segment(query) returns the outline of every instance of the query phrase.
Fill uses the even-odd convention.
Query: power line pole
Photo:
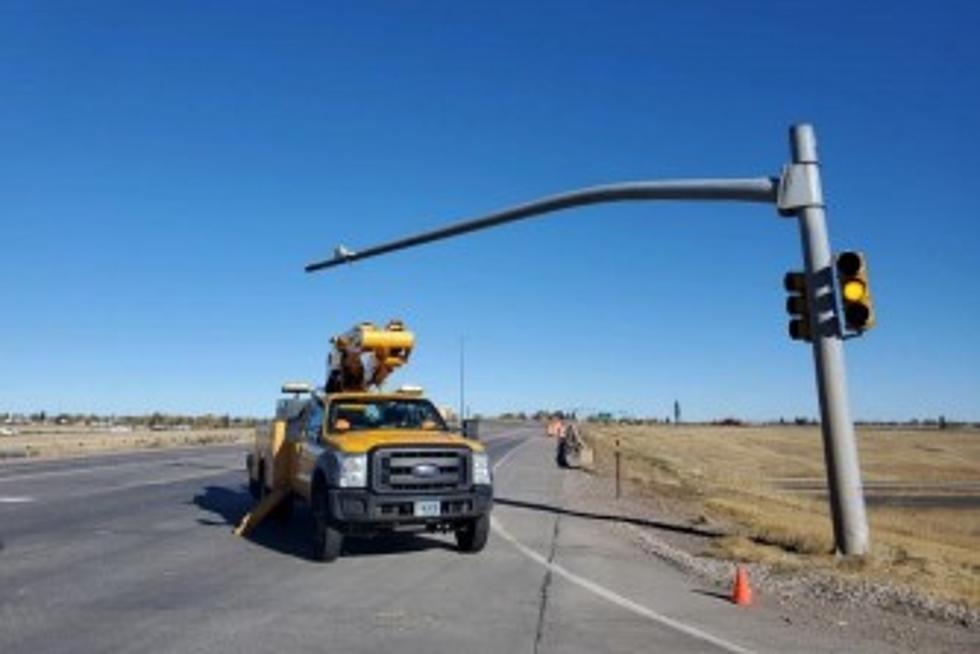
[[[465,340],[462,334],[459,340],[459,420],[461,426],[465,416]]]

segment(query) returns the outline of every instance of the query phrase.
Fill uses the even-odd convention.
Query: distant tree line
[[[541,422],[553,419],[572,420],[581,419],[589,423],[635,425],[672,424],[671,417],[632,417],[626,416],[616,417],[610,412],[599,412],[590,414],[581,418],[574,412],[541,409],[533,412],[503,412],[496,417],[505,420],[532,420]],[[857,426],[903,427],[933,429],[980,428],[980,422],[948,420],[944,415],[937,418],[914,418],[903,421],[855,420]],[[815,426],[820,423],[816,417],[808,416],[781,417],[775,420],[747,420],[730,416],[706,421],[684,422],[693,425],[735,426],[752,425]]]
[[[103,415],[92,413],[61,413],[51,414],[43,410],[26,414],[0,413],[0,423],[41,424],[80,426],[110,426],[144,427],[162,429],[220,429],[242,427],[253,427],[263,421],[253,417],[232,416],[228,414],[177,414],[158,412],[147,414]]]
[[[30,413],[0,412],[0,424],[41,424],[83,426],[113,426],[142,427],[158,429],[217,429],[254,427],[265,420],[249,416],[233,416],[229,414],[180,414],[157,412],[141,414],[51,413],[42,410]],[[533,412],[518,411],[500,413],[497,417],[504,420],[529,420],[544,422],[554,419],[567,420],[584,420],[590,423],[636,425],[671,424],[671,417],[615,417],[610,412],[596,412],[580,418],[575,411],[550,410],[540,409]],[[914,418],[905,421],[887,420],[858,420],[854,423],[859,426],[882,427],[904,427],[942,430],[964,428],[980,428],[980,422],[950,420],[941,415],[936,418]],[[752,424],[798,426],[814,426],[819,424],[817,418],[810,416],[797,416],[790,418],[781,417],[777,420],[749,421],[734,417],[727,417],[706,421],[686,423],[691,424],[735,426]]]
[[[529,414],[525,412],[506,412],[499,414],[498,418],[504,420],[524,420],[545,421],[554,419],[569,420],[575,420],[576,416],[575,412],[544,410],[542,409]]]

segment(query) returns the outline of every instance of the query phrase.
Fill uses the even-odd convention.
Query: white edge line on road
[[[35,501],[35,498],[29,497],[9,497],[0,496],[0,504],[11,504],[30,503]]]
[[[504,528],[495,517],[491,517],[491,525],[493,530],[528,558],[578,586],[624,609],[685,634],[709,643],[734,654],[752,654],[752,651],[703,631],[697,628],[668,617],[635,602],[591,580],[576,574],[555,563],[549,561],[542,555],[519,541]],[[494,472],[506,462],[518,451],[531,441],[532,437],[507,452],[494,466]]]
[[[494,464],[493,468],[494,472],[504,463],[510,459],[515,453],[529,443],[535,437],[528,437],[524,441],[505,452],[503,456]]]

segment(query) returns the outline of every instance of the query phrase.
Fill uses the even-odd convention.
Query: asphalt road
[[[231,529],[249,507],[241,447],[222,446],[0,465],[0,652],[322,652],[657,652],[840,651],[852,649],[845,639],[788,624],[778,611],[765,606],[741,610],[668,565],[642,555],[609,529],[608,521],[573,514],[563,503],[562,486],[568,473],[554,466],[552,444],[537,428],[494,428],[483,436],[496,466],[496,492],[501,501],[494,509],[494,530],[486,551],[474,556],[457,553],[451,536],[412,536],[350,542],[345,556],[331,565],[309,560],[310,514],[301,506],[289,524],[263,523],[248,540],[234,537]],[[873,644],[861,643],[860,651],[875,651]]]

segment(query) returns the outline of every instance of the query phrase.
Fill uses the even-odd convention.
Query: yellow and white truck
[[[492,501],[492,477],[487,453],[480,443],[450,430],[436,407],[416,388],[403,388],[392,393],[379,390],[387,375],[407,362],[414,346],[414,335],[394,320],[383,329],[366,322],[333,339],[326,384],[321,390],[299,383],[284,384],[283,391],[293,396],[279,400],[272,424],[257,431],[255,442],[247,457],[249,488],[259,502],[238,528],[241,535],[268,515],[289,519],[294,501],[304,501],[311,507],[313,554],[319,560],[332,561],[340,555],[345,537],[383,534],[397,530],[454,531],[459,551],[478,552],[486,545]]]

